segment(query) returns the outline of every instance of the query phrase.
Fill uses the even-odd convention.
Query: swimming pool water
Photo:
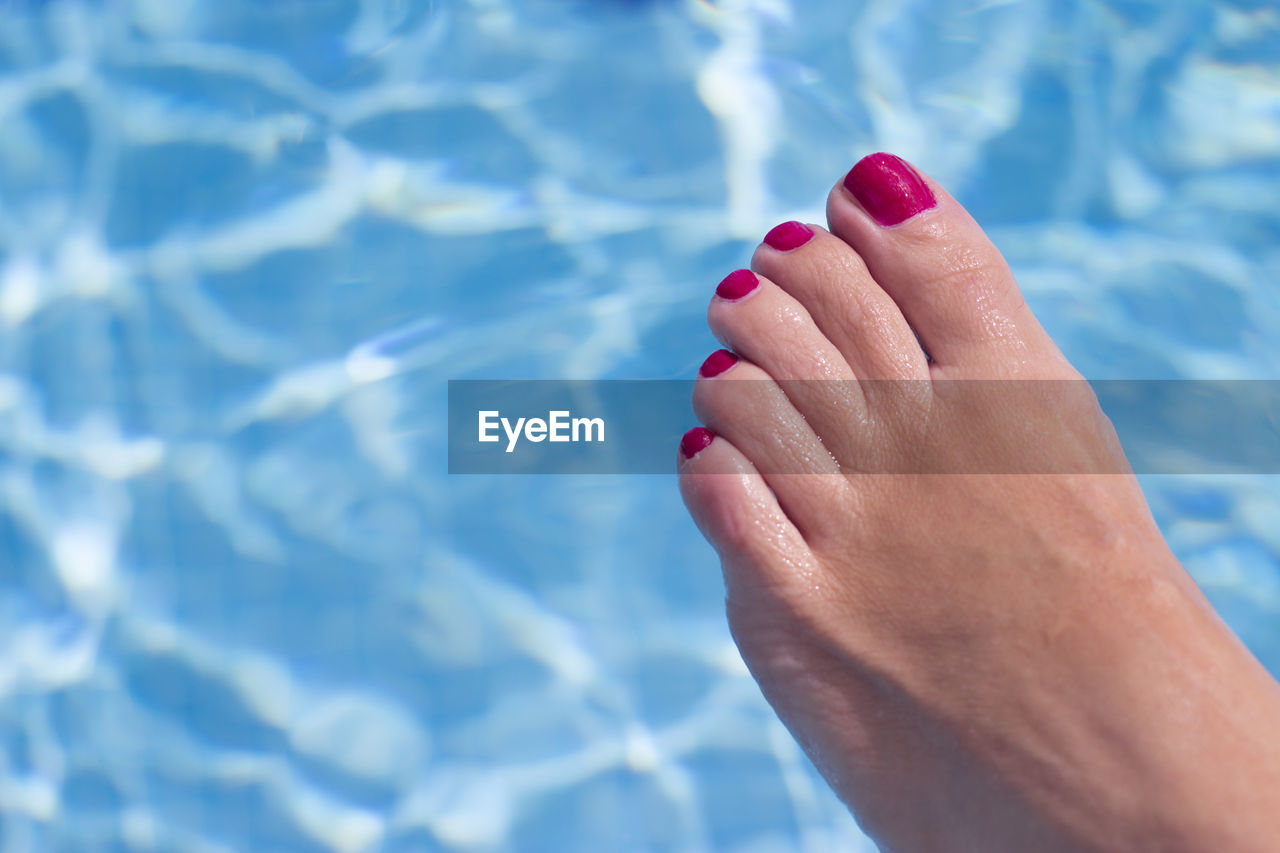
[[[671,477],[451,477],[445,473],[445,381],[468,378],[688,378],[714,344],[702,321],[709,292],[773,223],[792,217],[819,220],[826,189],[862,153],[891,149],[922,165],[967,205],[1008,255],[1034,309],[1070,358],[1090,378],[1278,378],[1280,360],[1280,12],[1265,2],[686,1],[136,0],[115,3],[60,0],[0,7],[0,851],[835,851],[872,849],[759,697],[726,632],[716,559],[684,515]],[[1275,674],[1280,665],[1280,489],[1274,477],[1149,477],[1143,482],[1170,543],[1231,624]]]

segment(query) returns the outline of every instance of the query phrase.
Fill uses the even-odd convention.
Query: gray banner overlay
[[[748,420],[767,448],[794,443],[794,432],[769,420],[770,401],[785,395],[806,410],[805,401],[837,401],[836,428],[814,424],[843,470],[851,473],[1008,474],[1118,474],[1127,472],[1165,474],[1280,473],[1280,380],[1072,381],[990,380],[832,382],[786,379],[777,383],[754,381],[735,389],[735,411],[705,411],[715,432],[730,434]],[[658,474],[674,472],[681,435],[699,422],[691,403],[693,380],[507,381],[450,381],[448,391],[448,466],[451,474]],[[749,453],[765,474],[813,474],[797,454]]]

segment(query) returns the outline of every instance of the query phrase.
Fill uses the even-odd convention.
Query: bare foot
[[[1113,430],[1091,402],[1084,418],[1060,419],[970,405],[943,380],[1079,379],[1027,307],[1004,260],[970,216],[941,187],[896,157],[879,153],[863,160],[829,195],[829,229],[789,222],[771,231],[746,270],[726,278],[709,308],[709,326],[731,351],[709,358],[695,387],[694,408],[708,428],[691,430],[681,447],[680,482],[687,506],[723,560],[730,627],[766,697],[867,832],[889,851],[1259,851],[1280,849],[1280,688],[1218,618],[1165,545],[1132,475],[1088,472],[1128,471]],[[981,474],[1032,437],[1063,450],[1080,474]],[[923,457],[962,475],[906,473]]]

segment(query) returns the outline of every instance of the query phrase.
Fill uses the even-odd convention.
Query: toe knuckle
[[[989,244],[980,248],[964,245],[952,245],[943,250],[936,266],[938,283],[953,288],[959,288],[969,293],[1002,292],[1008,289],[1007,267],[1002,256]]]

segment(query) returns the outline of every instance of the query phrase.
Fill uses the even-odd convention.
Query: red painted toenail
[[[699,375],[708,378],[721,374],[739,361],[739,357],[727,350],[721,349],[714,352],[704,361],[699,370]]]
[[[730,274],[722,280],[716,289],[716,294],[720,297],[727,300],[739,300],[757,288],[759,281],[758,277],[748,269],[740,269]]]
[[[703,427],[695,427],[684,434],[680,446],[681,453],[686,459],[690,459],[711,444],[715,437],[714,433]]]
[[[876,221],[885,226],[897,225],[936,205],[936,200],[929,187],[915,170],[901,158],[885,153],[876,153],[863,158],[848,173],[842,183]]]
[[[787,251],[795,249],[807,243],[814,235],[813,230],[798,221],[787,221],[776,226],[765,235],[764,242],[770,247],[780,251]]]

